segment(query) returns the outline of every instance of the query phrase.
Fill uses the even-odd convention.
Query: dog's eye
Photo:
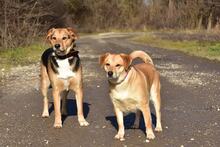
[[[109,62],[108,64],[107,62],[106,66],[110,66]]]
[[[118,64],[117,63],[116,67],[120,67],[122,65]]]
[[[52,37],[53,40],[56,40],[56,37]]]
[[[64,40],[65,40],[68,38],[66,37],[61,38]]]

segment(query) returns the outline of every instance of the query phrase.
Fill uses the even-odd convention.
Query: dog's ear
[[[123,60],[125,64],[125,69],[128,69],[132,62],[132,59],[129,55],[125,54],[121,53],[123,54],[120,54],[120,55]]]
[[[56,28],[52,28],[50,29],[49,29],[47,33],[46,40],[50,40],[50,38],[52,34],[55,29]]]
[[[71,38],[72,36],[74,40],[80,39],[79,38],[79,37],[74,29],[70,27],[68,27],[67,30],[70,34]]]
[[[106,53],[102,55],[99,57],[99,62],[102,68],[104,65],[104,64],[106,57],[111,53]]]

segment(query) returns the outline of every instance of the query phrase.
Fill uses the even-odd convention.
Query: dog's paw
[[[58,129],[61,128],[62,128],[62,123],[54,123],[54,128]]]
[[[42,118],[48,118],[49,117],[49,113],[47,112],[43,112],[42,114]]]
[[[121,140],[119,141],[124,141],[125,140],[124,135],[124,134],[117,133],[114,138],[117,139]]]
[[[162,132],[162,127],[161,126],[157,126],[155,129],[155,131],[160,132]]]
[[[85,120],[80,120],[82,121],[79,120],[80,127],[81,126],[89,126],[89,123]]]
[[[152,132],[147,132],[147,139],[154,139],[155,137],[154,133]]]

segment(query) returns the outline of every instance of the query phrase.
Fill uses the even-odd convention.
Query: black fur
[[[58,73],[58,70],[57,69],[59,66],[56,60],[56,57],[52,55],[50,56],[51,60],[50,58],[51,67],[55,73]]]
[[[47,48],[49,49],[45,50],[41,57],[41,60],[43,65],[47,67],[45,68],[48,68],[48,64],[49,60],[48,60],[54,51],[53,52],[53,48]]]
[[[72,70],[73,72],[77,71],[80,65],[80,59],[78,53],[78,52],[77,50],[74,56],[75,57],[69,58],[69,61],[70,65],[73,65],[73,69]]]
[[[49,49],[45,50],[41,57],[42,64],[47,68],[47,73],[48,71],[48,64],[51,64],[51,67],[55,74],[56,73],[57,75],[58,71],[57,69],[59,66],[57,62],[57,59],[62,59],[60,60],[68,58],[70,64],[73,68],[72,67],[72,71],[77,71],[79,69],[80,65],[80,59],[78,54],[79,52],[75,50],[69,51],[71,52],[66,55],[62,56],[60,56],[56,55],[53,49],[54,48],[47,48]]]

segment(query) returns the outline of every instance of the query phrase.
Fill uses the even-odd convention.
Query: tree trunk
[[[213,14],[211,10],[209,17],[208,16],[208,20],[207,31],[209,32],[212,28],[212,18]]]
[[[200,15],[198,23],[198,28],[197,26],[198,30],[200,30],[202,29],[203,16],[201,15]]]
[[[213,4],[210,9],[210,13],[208,19],[207,30],[208,32],[211,31],[212,27],[213,16],[214,8],[215,10],[215,5]]]
[[[174,8],[175,10],[174,1],[173,0],[169,0],[168,9],[168,19],[171,20],[174,16]]]
[[[4,27],[4,32],[3,37],[4,43],[3,43],[5,48],[8,48],[7,37],[7,26],[8,28],[7,24],[8,26],[7,19],[7,6],[8,4],[5,0],[4,5],[4,24],[5,22]]]
[[[214,28],[217,32],[218,31],[220,30],[220,19],[218,17],[217,20],[216,24]]]

